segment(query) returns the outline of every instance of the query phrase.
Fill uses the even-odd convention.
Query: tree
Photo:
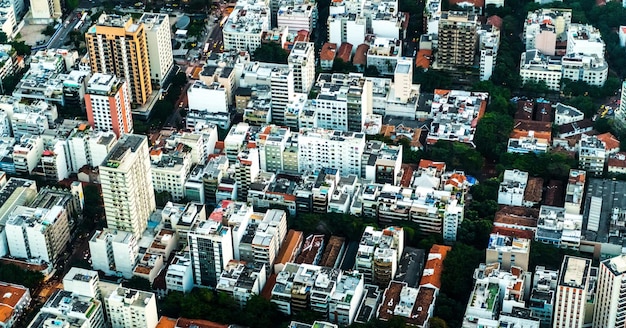
[[[357,71],[356,67],[351,63],[353,62],[344,62],[343,59],[339,58],[335,58],[333,65],[332,71],[335,72],[348,73]]]
[[[436,161],[442,161],[446,162],[447,168],[452,170],[457,169],[461,169],[472,175],[476,175],[480,174],[484,164],[484,160],[480,153],[475,149],[471,148],[468,144],[457,142],[451,142],[441,140],[428,148],[426,158]]]
[[[167,191],[161,191],[159,192],[155,192],[155,197],[156,205],[159,207],[163,207],[169,202],[173,200],[171,194]]]
[[[429,327],[432,328],[448,328],[446,321],[438,317],[432,317],[429,322]]]
[[[55,30],[54,26],[56,25],[53,23],[49,24],[48,24],[42,33],[42,34],[46,36],[50,36],[54,34],[56,30]]]
[[[67,8],[71,11],[78,7],[79,3],[79,0],[66,0],[66,2]]]
[[[370,65],[369,67],[368,65],[364,72],[365,76],[372,77],[379,77],[380,75],[380,73],[377,67],[373,65]]]
[[[497,112],[491,112],[484,115],[484,116],[478,123],[474,138],[474,143],[476,144],[476,148],[486,159],[497,160],[501,154],[507,152],[507,146],[510,134],[513,128],[513,120],[508,114],[504,114]],[[505,106],[509,102],[505,101]]]
[[[6,44],[8,42],[8,38],[6,34],[4,32],[0,32],[0,44]]]
[[[28,55],[31,53],[31,47],[27,45],[26,45],[24,41],[13,41],[10,43],[15,50],[17,54],[21,56]]]
[[[598,133],[602,133],[609,132],[611,131],[611,127],[610,120],[606,118],[600,118],[595,121],[593,127]]]
[[[241,317],[243,322],[248,324],[250,328],[262,328],[275,326],[276,323],[285,321],[286,319],[278,309],[277,305],[269,301],[258,295],[253,295],[247,302]]]
[[[254,52],[254,59],[258,61],[272,63],[287,64],[288,54],[279,44],[275,43],[266,43],[257,48]]]
[[[149,280],[145,278],[137,276],[134,276],[128,280],[124,281],[122,284],[123,287],[139,290],[148,292],[152,292],[151,284]]]

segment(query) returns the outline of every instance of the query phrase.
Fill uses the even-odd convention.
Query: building
[[[269,30],[270,24],[270,12],[266,3],[252,0],[238,1],[232,12],[223,26],[223,46],[225,50],[244,50],[253,53],[261,44],[263,32]]]
[[[175,202],[185,197],[185,183],[191,169],[191,153],[179,150],[180,146],[173,150],[153,149],[150,153],[152,182],[153,188],[155,192],[167,192]]]
[[[483,116],[486,109],[488,94],[480,92],[472,92],[456,90],[446,90],[436,89],[431,107],[430,115],[433,119],[426,141],[429,144],[433,144],[440,140],[456,141],[466,143],[475,148],[473,140],[475,132],[475,124]],[[460,107],[463,107],[463,111],[459,111]]]
[[[554,319],[553,328],[566,327],[572,327],[570,328],[582,327],[585,320],[585,307],[590,280],[591,260],[569,256],[565,256],[560,270],[557,288],[554,310]]]
[[[570,24],[567,30],[567,54],[581,54],[589,56],[591,55],[595,55],[600,58],[604,58],[606,46],[598,29],[590,25],[576,24]]]
[[[579,159],[579,167],[592,175],[602,175],[604,171],[605,161],[607,157],[605,147],[606,149],[606,144],[595,136],[590,136],[583,134],[579,142],[579,149],[578,153]]]
[[[233,257],[233,242],[231,228],[215,221],[203,221],[201,222],[196,222],[188,234],[188,241],[192,263],[195,284],[205,286],[216,286],[222,271]]]
[[[0,326],[8,328],[15,326],[20,316],[26,312],[31,302],[31,296],[28,288],[18,285],[2,282],[0,282],[0,293],[4,296],[0,300],[0,308],[2,308],[3,316],[0,320]]]
[[[201,81],[195,81],[187,90],[187,94],[189,110],[186,124],[188,129],[192,130],[204,127],[210,124],[214,124],[223,129],[230,127],[230,117],[228,96],[226,88],[218,82],[214,82],[208,85]],[[207,101],[208,98],[212,101]]]
[[[249,263],[231,260],[225,267],[220,276],[216,286],[216,291],[225,293],[234,299],[235,303],[242,309],[245,308],[247,301],[254,295],[260,295],[265,285],[267,278],[265,265],[254,262]]]
[[[606,81],[608,74],[608,65],[603,56],[599,56],[594,53],[587,55],[580,53],[569,53],[562,57],[562,64],[561,62],[563,73],[562,78],[574,81],[582,81],[590,85],[602,87]]]
[[[381,75],[393,75],[397,64],[398,60],[403,59],[402,54],[402,41],[398,39],[395,39],[377,37],[369,39],[369,46],[366,59],[367,67],[376,67]],[[368,39],[365,40],[367,43]]]
[[[336,55],[337,51],[337,44],[333,43],[327,42],[322,47],[320,54],[320,63],[322,70],[328,71],[332,69]]]
[[[111,275],[117,275],[129,278],[133,276],[133,271],[138,260],[139,256],[139,248],[137,239],[129,232],[106,229],[96,231],[89,241],[89,246],[93,270],[100,270]]]
[[[109,153],[114,147],[117,141],[117,137],[113,131],[105,132],[93,130],[89,124],[81,124],[72,131],[66,140],[66,155],[68,158],[68,171],[77,173],[83,166],[87,165],[90,167],[98,167]]]
[[[280,7],[277,12],[277,26],[282,27],[287,27],[289,31],[299,31],[304,30],[309,32],[313,32],[313,29],[316,27],[318,12],[317,6],[313,3],[307,2],[306,3],[285,5]]]
[[[536,266],[533,278],[532,289],[529,300],[528,307],[531,311],[533,317],[540,319],[541,327],[547,327],[551,326],[552,322],[555,297],[559,274],[559,271],[548,270],[541,266]]]
[[[290,68],[293,72],[294,80],[294,92],[308,94],[313,86],[315,79],[315,54],[314,43],[310,42],[295,42],[288,58],[288,63]],[[312,7],[316,8],[316,6],[309,4],[304,6]],[[281,18],[279,10],[279,25]]]
[[[116,145],[106,157],[99,167],[102,191],[107,222],[107,226],[111,229],[130,232],[138,239],[146,228],[149,216],[156,210],[154,191],[152,184],[150,159],[148,151],[148,139],[144,136],[130,134],[122,136]]]
[[[347,14],[344,13],[340,14],[330,14],[327,21],[328,42],[339,45],[346,42],[355,45],[363,44],[367,29],[367,19],[361,15],[353,14]]]
[[[500,38],[500,30],[496,27],[491,25],[487,25],[477,31],[478,35],[478,49],[480,57],[479,63],[480,71],[480,80],[482,81],[489,80],[495,68]]]
[[[554,124],[559,125],[564,125],[581,121],[584,119],[584,113],[576,108],[572,106],[566,105],[561,103],[557,103],[555,107],[555,114]]]
[[[62,16],[62,11],[61,2],[58,0],[30,0],[30,17],[34,23],[35,22],[47,24]],[[17,9],[16,11],[16,17],[17,15]],[[7,35],[10,36],[10,34]]]
[[[524,40],[527,50],[537,49],[541,53],[548,56],[563,55],[566,49],[559,49],[559,53],[557,53],[557,40],[561,43],[567,40],[567,34],[572,18],[572,11],[569,9],[562,9],[542,8],[533,12],[529,12],[524,23]]]
[[[145,27],[143,23],[134,23],[130,16],[111,15],[104,13],[98,19],[95,25],[89,28],[85,36],[91,69],[95,73],[111,74],[125,80],[128,86],[130,102],[136,104],[145,105],[152,92],[152,86],[150,82],[150,66]]]
[[[544,81],[550,90],[560,90],[561,84],[561,79],[563,75],[562,70],[561,58],[542,54],[539,50],[534,49],[521,53],[520,74],[523,83],[530,81]]]
[[[173,65],[172,45],[169,18],[168,14],[144,13],[137,23],[145,25],[145,30],[150,70],[150,74],[151,80],[155,87],[162,86],[163,82],[172,69]]]
[[[369,225],[365,230],[360,241],[355,263],[354,269],[362,273],[366,283],[372,283],[383,286],[389,283],[394,277],[398,266],[398,262],[402,254],[404,247],[404,231],[398,227],[390,227],[383,230],[376,230]]]
[[[9,40],[14,37],[15,32],[17,24],[17,13],[15,9],[15,3],[20,1],[11,2],[13,1],[2,1],[0,4],[0,20],[1,24],[0,29],[2,32],[6,34]],[[10,64],[7,60],[6,64]],[[23,2],[21,2],[21,3],[23,7]]]
[[[105,328],[103,306],[100,300],[93,296],[87,296],[64,290],[57,290],[50,297],[39,311],[38,315],[34,318],[29,327],[38,327],[61,326],[61,323],[66,323],[68,327],[74,322],[83,322],[81,327],[98,328]],[[51,315],[56,317],[48,316]]]
[[[399,317],[405,320],[407,326],[424,327],[428,327],[429,321],[433,316],[436,296],[437,291],[434,288],[423,286],[416,288],[409,287],[403,282],[391,281],[384,293],[383,298],[377,310],[377,316],[379,320],[385,321],[389,321],[394,317]]]
[[[100,299],[101,293],[98,283],[99,283],[99,279],[98,272],[90,270],[74,267],[72,267],[64,277],[63,280],[63,290],[79,295]]]
[[[566,187],[565,202],[564,206],[566,213],[575,214],[581,214],[583,199],[583,195],[585,188],[586,177],[586,173],[584,170],[580,170],[570,169],[568,180],[568,183]],[[591,223],[592,219],[588,223],[588,228]]]
[[[118,138],[122,135],[133,132],[133,121],[131,113],[130,100],[126,82],[113,75],[95,73],[89,80],[85,95],[85,101],[88,120],[93,129],[100,131],[113,131]]]
[[[582,231],[583,217],[579,214],[571,214],[566,212],[565,208],[542,205],[540,209],[539,216],[537,222],[537,231],[535,235],[535,240],[560,247],[566,247],[576,249],[580,246]]]
[[[18,206],[9,215],[5,225],[6,233],[6,239],[10,254],[14,258],[30,260],[40,260],[52,264],[57,261],[65,249],[70,240],[70,235],[68,217],[67,211],[62,206],[55,206],[50,209],[38,208],[31,208],[23,206]]]
[[[602,261],[599,268],[599,275],[595,291],[595,302],[593,320],[593,327],[618,327],[626,325],[626,305],[624,301],[626,297],[623,292],[626,287],[626,255],[622,255]]]
[[[341,175],[346,175],[353,174],[360,175],[361,169],[361,163],[360,159],[363,153],[365,146],[365,133],[346,132],[318,129],[301,129],[298,138],[298,163],[300,172],[317,170],[323,167],[333,168],[339,171]]]
[[[620,127],[626,127],[626,80],[622,82],[622,83],[620,95],[620,105],[616,108],[614,113],[615,121],[615,122],[619,124]]]
[[[104,300],[108,322],[112,328],[140,327],[143,328],[156,328],[158,321],[158,315],[155,295],[156,294],[123,287],[118,287]]]
[[[167,267],[166,275],[165,278],[167,291],[178,291],[184,293],[190,292],[194,286],[193,271],[191,259],[189,253],[187,253],[176,255]]]
[[[507,270],[511,270],[512,267],[518,267],[526,271],[528,271],[530,248],[531,241],[527,239],[505,236],[497,234],[491,234],[486,251],[486,263],[500,263],[500,268]]]
[[[462,67],[471,67],[474,63],[474,59],[478,38],[476,33],[479,27],[478,23],[477,16],[468,12],[454,11],[442,12],[439,22],[438,47],[439,51],[437,59],[437,64],[445,68]]]
[[[528,180],[528,174],[529,173],[517,170],[505,170],[503,180],[500,184],[498,192],[498,204],[505,205],[522,206],[524,202],[524,194]]]
[[[14,165],[14,172],[20,174],[30,175],[36,168],[43,154],[43,140],[41,136],[37,135],[26,135],[21,138],[19,143],[15,144],[12,151],[12,158]]]

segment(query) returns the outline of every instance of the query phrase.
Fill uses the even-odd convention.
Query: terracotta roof
[[[531,101],[521,100],[517,102],[517,109],[514,117],[517,121],[517,119],[522,120],[532,120],[533,116],[534,108],[534,103]]]
[[[298,254],[302,242],[303,236],[303,232],[291,229],[286,236],[285,240],[283,243],[275,260],[275,264],[281,263],[284,264],[295,260]]]
[[[370,47],[368,44],[363,43],[358,46],[353,57],[353,64],[356,65],[366,65],[367,59],[367,53]]]
[[[261,296],[267,300],[269,301],[271,298],[271,294],[274,287],[276,283],[277,275],[277,274],[272,273],[267,279],[264,287],[262,291],[261,292]]]
[[[496,27],[499,29],[501,29],[502,25],[502,18],[496,15],[491,15],[493,16],[488,17],[487,22],[488,25],[491,25]]]
[[[320,60],[328,61],[332,61],[335,59],[337,47],[337,45],[338,44],[326,42],[322,47],[320,55]]]
[[[432,286],[436,288],[441,288],[441,275],[443,271],[443,264],[448,252],[452,249],[450,246],[438,245],[436,244],[431,247],[424,269],[422,277],[420,282],[420,286],[427,285]],[[439,256],[436,254],[440,254]]]
[[[418,165],[419,168],[426,169],[432,167],[433,167],[438,171],[444,172],[446,166],[445,162],[435,162],[430,160],[422,159],[421,159]]]
[[[337,57],[342,59],[346,63],[350,61],[353,45],[347,42],[343,42],[345,43],[342,43],[337,52]]]
[[[417,293],[416,298],[410,313],[409,317],[402,317],[407,325],[420,327],[425,326],[429,318],[431,306],[434,306],[436,290],[428,287],[419,287]],[[380,305],[378,311],[378,318],[384,321],[388,321],[394,317],[394,309],[399,305],[401,293],[403,288],[409,288],[406,284],[395,281],[391,281],[383,296],[383,300]]]
[[[179,328],[228,328],[229,326],[230,325],[226,325],[217,323],[211,321],[195,319],[179,318],[177,321],[176,327]]]
[[[323,251],[324,245],[324,235],[309,235],[305,240],[302,249],[295,262],[298,264],[313,264],[317,265],[315,260],[319,252]]]
[[[432,50],[424,49],[423,50],[419,50],[416,56],[416,65],[417,67],[421,67],[426,69],[430,67],[430,65],[432,57]]]
[[[485,6],[485,1],[483,0],[448,0],[448,3],[451,5],[468,4],[472,4],[473,7],[478,8],[484,8]]]
[[[613,135],[609,132],[608,132],[601,134],[597,135],[597,138],[605,143],[605,149],[608,151],[616,149],[619,149],[620,145],[620,141]]]
[[[298,30],[296,37],[295,36],[294,42],[298,42],[299,41],[304,42],[308,42],[310,39],[310,35],[309,31],[305,30],[300,30],[299,32]]]
[[[27,288],[16,285],[13,285],[4,283],[0,283],[0,322],[6,323],[13,315],[14,309],[28,290]]]
[[[345,241],[344,237],[335,236],[331,236],[325,249],[321,259],[318,266],[331,267],[335,267],[335,263],[342,250],[344,249]]]
[[[626,167],[626,152],[619,152],[609,157],[608,162],[608,167],[616,167],[621,168]]]
[[[494,224],[516,225],[528,227],[536,227],[539,213],[539,209],[533,208],[513,206],[503,206],[500,210],[496,212],[494,220]]]
[[[543,188],[543,179],[538,177],[532,177],[528,179],[528,180],[524,195],[524,200],[531,202],[538,203],[542,200]]]
[[[173,318],[170,318],[165,316],[161,316],[157,325],[156,328],[175,328],[177,319]]]
[[[536,108],[534,116],[534,120],[537,121],[548,122],[552,122],[554,114],[553,115],[554,110],[551,103],[541,102],[536,104]]]
[[[404,187],[409,187],[411,182],[414,170],[412,166],[407,164],[403,164],[401,165],[403,172],[403,174],[401,180],[400,185]]]
[[[518,238],[534,239],[534,231],[530,230],[526,230],[511,228],[502,227],[494,226],[492,230],[492,233],[496,233],[505,236],[513,237]]]
[[[543,202],[544,205],[555,206],[560,207],[564,205],[564,193],[563,182],[558,180],[550,180],[550,181],[547,187]]]

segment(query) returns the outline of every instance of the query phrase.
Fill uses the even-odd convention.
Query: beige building
[[[474,56],[478,38],[476,33],[479,25],[476,15],[465,12],[455,11],[443,12],[439,24],[439,54],[437,60],[438,65],[444,68],[451,67],[471,67],[474,63]]]
[[[113,74],[125,79],[128,84],[131,103],[142,105],[146,103],[152,91],[150,76],[150,67],[148,54],[146,34],[143,23],[134,23],[130,16],[125,16],[102,14],[94,26],[89,28],[85,36],[92,72],[97,73]]]
[[[486,263],[500,263],[500,267],[505,270],[511,270],[511,267],[519,267],[525,271],[528,271],[530,250],[530,245],[531,241],[529,239],[513,237],[496,234],[491,234],[486,252]]]

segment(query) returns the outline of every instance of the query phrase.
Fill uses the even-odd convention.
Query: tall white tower
[[[626,327],[626,255],[621,255],[614,258],[605,260],[601,262],[599,270],[599,277],[596,288],[596,297],[593,321],[593,327]]]
[[[128,134],[121,137],[115,146],[99,167],[103,197],[108,228],[132,233],[135,237],[139,238],[146,228],[149,216],[155,211],[156,206],[151,174],[151,168],[147,137],[139,135]]]

